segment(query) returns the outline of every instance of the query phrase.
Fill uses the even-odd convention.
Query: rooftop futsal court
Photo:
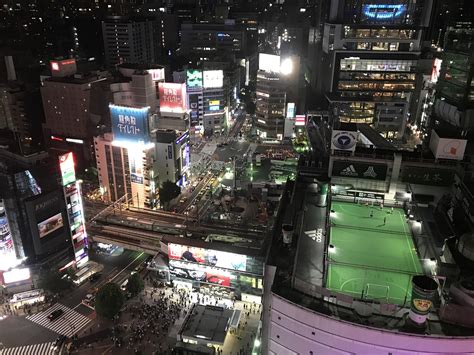
[[[405,220],[403,209],[377,206],[334,201],[331,206],[331,228],[328,255],[329,265],[327,279],[327,288],[339,292],[351,295],[355,298],[360,298],[402,305],[410,301],[411,293],[411,277],[418,274],[422,274],[422,267],[415,248],[409,228]]]

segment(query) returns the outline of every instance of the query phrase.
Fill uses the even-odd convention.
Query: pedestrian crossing
[[[52,331],[65,336],[70,337],[75,334],[91,321],[91,319],[87,317],[82,315],[75,311],[59,303],[57,303],[44,311],[27,317],[25,318]],[[54,321],[50,321],[47,317],[54,311],[59,309],[62,309],[64,312],[62,316]]]
[[[16,347],[8,348],[0,350],[0,355],[51,355],[55,354],[55,350],[51,347],[54,345],[54,342],[46,342],[48,343],[35,344]]]

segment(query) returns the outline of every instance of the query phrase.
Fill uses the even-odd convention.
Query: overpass
[[[141,251],[152,254],[160,252],[167,253],[167,246],[162,241],[163,237],[168,235],[185,237],[203,240],[209,235],[231,235],[243,237],[249,240],[249,247],[261,247],[267,233],[266,227],[254,226],[245,227],[240,225],[222,224],[217,225],[205,223],[200,223],[196,220],[186,215],[168,212],[130,208],[123,208],[114,204],[107,207],[90,219],[86,227],[90,241],[116,245],[132,250]]]

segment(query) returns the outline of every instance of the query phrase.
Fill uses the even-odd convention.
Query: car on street
[[[89,277],[89,281],[92,283],[97,282],[99,280],[102,275],[101,273],[95,273]]]
[[[47,318],[52,322],[54,321],[63,315],[64,311],[62,309],[58,309],[49,314]]]

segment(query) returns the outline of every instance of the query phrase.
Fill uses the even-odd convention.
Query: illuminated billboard
[[[223,87],[223,71],[221,70],[209,70],[203,72],[203,87],[206,88],[219,88]]]
[[[287,113],[286,117],[289,118],[294,118],[295,116],[295,103],[293,103],[291,102],[287,104]]]
[[[50,66],[52,75],[54,77],[62,77],[72,75],[74,75],[77,71],[76,59],[65,59],[65,60],[53,61],[50,62]]]
[[[305,126],[306,122],[306,116],[304,115],[296,115],[295,118],[295,126]]]
[[[190,88],[201,88],[203,84],[203,78],[202,71],[193,69],[189,70],[187,70],[186,79],[187,87]]]
[[[136,142],[149,143],[148,122],[149,107],[137,108],[115,105],[110,104],[109,107],[111,115],[112,126],[112,130],[114,137],[114,141]]]
[[[262,53],[260,53],[259,56],[259,70],[263,70],[263,71],[279,73],[280,71],[280,56],[278,55],[274,55]]]
[[[147,72],[152,75],[152,80],[154,81],[158,81],[165,80],[165,73],[164,68],[159,68],[161,69],[148,69]]]
[[[141,149],[137,149],[130,147],[128,150],[129,163],[130,167],[130,180],[132,183],[143,184],[144,180],[143,167],[143,152]]]
[[[74,160],[73,154],[74,153],[70,152],[69,153],[59,156],[60,165],[60,169],[62,178],[62,182],[63,186],[65,186],[75,181],[76,179],[75,175]]]
[[[181,260],[218,267],[236,270],[245,271],[246,269],[246,256],[244,255],[225,252],[194,247],[191,247],[183,245],[168,243],[168,253],[169,259]]]
[[[62,215],[63,214],[59,213],[37,224],[38,229],[40,238],[42,238],[55,231],[59,229],[64,226],[63,221]]]
[[[364,4],[362,7],[362,13],[365,18],[374,20],[383,21],[387,21],[399,18],[406,13],[407,7],[405,4],[375,4]]]
[[[179,261],[174,260],[170,260],[169,267],[171,275],[178,278],[182,278],[200,282],[215,284],[220,286],[227,287],[231,287],[231,279],[236,279],[236,276],[231,274],[230,272],[204,265],[187,263]]]
[[[186,84],[174,83],[159,83],[159,91],[160,111],[163,112],[184,113],[186,109]]]
[[[10,271],[3,272],[3,280],[4,284],[9,284],[21,281],[29,280],[31,278],[31,274],[29,268],[25,268],[21,269],[13,269]]]
[[[220,101],[218,100],[209,100],[209,110],[212,111],[216,111],[220,110]]]

